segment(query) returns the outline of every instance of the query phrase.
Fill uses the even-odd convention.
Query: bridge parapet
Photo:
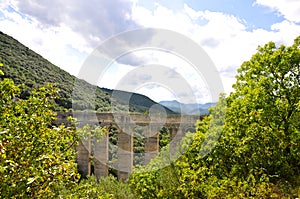
[[[73,116],[77,118],[78,122],[99,122],[100,124],[104,124],[120,122],[129,124],[130,123],[142,125],[146,125],[151,123],[153,124],[157,123],[158,124],[194,124],[197,119],[200,119],[200,116],[196,115],[186,115],[174,114],[170,114],[163,116],[163,117],[158,114],[159,115],[140,114],[134,113],[128,114],[124,113],[105,113],[83,112],[76,112],[72,113],[68,112],[59,112],[58,115],[57,119],[57,123],[67,123],[67,117],[69,116]]]

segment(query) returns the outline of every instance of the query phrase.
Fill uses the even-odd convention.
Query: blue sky
[[[55,0],[51,1],[43,0],[1,0],[0,9],[0,31],[12,36],[56,65],[77,76],[85,61],[95,48],[108,39],[123,32],[143,28],[161,28],[181,34],[197,43],[207,53],[214,63],[224,86],[224,92],[228,93],[232,91],[231,85],[235,82],[236,69],[255,52],[258,45],[262,45],[272,40],[278,44],[290,45],[295,37],[300,35],[300,2],[296,0],[174,0],[158,0],[154,1],[142,0],[92,0],[88,1],[82,0]],[[120,61],[116,61],[111,65],[106,74],[99,79],[99,85],[104,87],[115,88],[121,80],[129,73],[146,64],[161,64],[169,67],[186,79],[200,103],[211,101],[209,88],[205,83],[205,78],[196,77],[195,72],[189,69],[189,64],[169,54],[147,49],[136,51],[131,49]],[[152,84],[138,85],[131,91],[144,93],[156,101],[177,99],[182,94],[181,101],[188,103],[190,98],[184,98],[185,94],[168,90],[168,86]],[[114,49],[116,54],[125,47],[120,44],[119,49]],[[137,43],[144,38],[136,38]]]
[[[256,5],[253,0],[208,0],[210,1],[204,0],[189,0],[185,1],[171,0],[150,1],[146,0],[142,0],[138,2],[139,5],[147,7],[153,10],[155,9],[155,3],[158,3],[169,8],[173,10],[180,10],[183,4],[186,4],[195,10],[199,11],[202,10],[207,10],[215,12],[220,12],[233,15],[239,18],[244,20],[247,24],[247,28],[253,30],[251,29],[259,28],[270,29],[271,25],[279,22],[284,20],[283,17],[273,12],[271,8],[266,6],[260,5]]]

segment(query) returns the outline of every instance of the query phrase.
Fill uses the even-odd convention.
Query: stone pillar
[[[99,178],[100,177],[107,177],[108,175],[108,165],[107,167],[108,159],[108,128],[107,130],[106,128],[105,133],[101,138],[97,138],[97,136],[94,136],[94,173],[98,180]]]
[[[81,140],[81,142],[77,148],[77,155],[76,159],[77,159],[78,168],[83,178],[91,174],[91,162],[90,158],[91,150],[91,138],[89,135],[88,138],[85,140]]]
[[[179,150],[181,139],[182,139],[184,134],[183,134],[182,130],[179,127],[173,126],[169,128],[170,134],[170,155],[171,161],[175,160],[177,159],[180,152]]]
[[[177,127],[173,126],[171,126],[167,129],[169,129],[170,135],[170,142],[173,140],[177,133]]]
[[[119,131],[118,136],[118,178],[123,181],[127,179],[129,174],[132,170],[133,164],[133,128],[128,125],[128,126],[125,127],[125,132],[122,130]]]
[[[153,158],[158,154],[159,148],[159,144],[158,129],[154,127],[149,126],[149,128],[144,132],[145,140],[144,145],[145,143],[145,149],[144,147],[145,154],[145,158],[144,165],[147,165],[150,161]]]

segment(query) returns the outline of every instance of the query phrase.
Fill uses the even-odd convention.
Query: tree
[[[188,149],[174,164],[173,171],[176,171],[178,186],[172,188],[172,193],[179,196],[189,198],[292,198],[300,196],[300,79],[300,38],[299,36],[291,47],[282,46],[277,47],[273,41],[259,48],[249,61],[245,61],[238,71],[237,80],[234,86],[235,91],[226,99],[221,97],[219,103],[212,110],[212,115],[197,123],[197,131],[193,138],[193,142]],[[162,181],[168,175],[162,170],[148,173],[134,173],[130,179],[130,183],[133,187],[138,184],[139,188],[138,194],[142,195],[154,190],[160,193],[159,197],[163,198],[170,197],[169,192],[164,190],[172,185],[172,182]],[[225,122],[222,127],[220,137],[216,145],[212,145],[220,129],[214,126],[222,121],[212,119],[216,116],[225,114],[222,104],[226,101],[226,113]],[[202,152],[210,151],[211,146],[215,147],[207,154]],[[159,162],[158,158],[152,162]]]
[[[297,37],[293,45],[289,47],[282,46],[278,47],[272,42],[258,48],[258,52],[248,61],[244,62],[238,71],[237,80],[234,86],[235,91],[226,99],[227,103],[225,124],[219,142],[211,153],[200,161],[193,169],[183,174],[185,181],[192,180],[194,175],[206,176],[206,185],[196,178],[196,187],[183,187],[186,194],[198,192],[206,197],[256,197],[260,198],[271,197],[296,197],[300,189],[300,114],[299,110],[300,92],[300,37]],[[209,125],[205,125],[204,133]],[[196,147],[201,143],[197,144],[193,146]]]
[[[238,70],[237,81],[234,86],[235,90],[228,99],[228,113],[226,117],[227,126],[227,132],[236,138],[235,149],[231,151],[236,160],[244,165],[238,168],[235,168],[238,175],[252,173],[259,177],[259,173],[267,174],[273,183],[280,179],[293,183],[295,177],[299,177],[300,159],[300,114],[299,110],[300,92],[300,37],[297,37],[293,45],[289,47],[281,46],[277,48],[275,43],[271,42],[262,47],[258,47],[258,52],[252,56],[251,60],[244,62],[240,69]]]
[[[52,126],[53,121],[56,119],[56,115],[53,111],[54,105],[54,100],[57,95],[57,90],[50,85],[32,91],[32,95],[26,100],[20,99],[20,87],[15,85],[12,80],[5,78],[0,83],[0,180],[0,198],[17,198],[48,197],[57,196],[62,188],[71,187],[76,184],[79,176],[76,166],[75,159],[75,147],[77,143],[77,137],[74,128],[61,125],[57,127]]]

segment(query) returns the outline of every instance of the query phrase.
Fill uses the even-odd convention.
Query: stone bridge
[[[127,178],[133,167],[133,150],[134,128],[138,126],[143,127],[144,139],[144,151],[145,155],[144,163],[147,164],[159,153],[159,131],[164,127],[168,129],[170,133],[171,150],[177,144],[178,144],[186,132],[192,129],[194,130],[194,125],[197,120],[201,119],[200,116],[192,115],[173,115],[137,114],[113,113],[74,112],[72,113],[59,113],[58,116],[57,123],[64,123],[68,125],[67,117],[72,116],[77,119],[80,127],[86,125],[106,127],[106,133],[99,141],[89,136],[86,140],[81,139],[81,143],[77,148],[77,161],[80,172],[85,176],[90,175],[92,170],[91,156],[93,153],[94,159],[94,174],[97,178],[108,175],[108,159],[109,139],[108,132],[110,127],[113,126],[118,129],[118,159],[116,168],[118,171],[118,178],[122,180]]]

